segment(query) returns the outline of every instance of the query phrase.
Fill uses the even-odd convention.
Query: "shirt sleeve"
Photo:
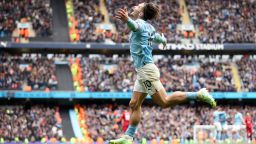
[[[137,31],[139,29],[139,25],[136,21],[132,20],[129,16],[127,23],[127,24],[130,30],[131,29],[133,31]]]

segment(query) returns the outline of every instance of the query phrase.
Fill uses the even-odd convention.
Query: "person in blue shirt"
[[[222,126],[220,122],[220,114],[224,113],[223,110],[222,112],[220,107],[215,111],[213,113],[213,120],[216,131],[216,139],[219,140],[221,139]]]
[[[241,113],[238,111],[236,111],[234,122],[234,125],[238,125],[239,126],[243,125],[244,122],[242,113]]]
[[[215,111],[213,113],[213,118],[214,124],[216,131],[216,139],[219,140],[223,140],[229,137],[226,136],[228,136],[226,130],[227,132],[227,119],[228,117],[225,111],[222,111],[221,107],[220,107]]]
[[[239,112],[238,109],[235,109],[234,123],[234,127],[233,131],[234,135],[233,134],[234,139],[240,139],[241,137],[239,133],[240,129],[241,131],[242,126],[244,123],[244,121],[242,113]]]
[[[136,79],[131,100],[129,104],[131,108],[131,115],[130,119],[129,126],[125,133],[120,139],[110,140],[109,144],[128,144],[132,143],[134,135],[141,118],[141,106],[143,102],[147,95],[150,95],[155,103],[164,108],[176,105],[187,100],[197,100],[205,102],[209,104],[213,107],[215,107],[216,103],[212,96],[208,92],[205,88],[202,89],[197,92],[175,92],[170,96],[168,96],[160,80],[160,74],[159,70],[153,61],[153,57],[152,52],[153,50],[152,43],[162,44],[165,48],[167,41],[163,34],[159,34],[155,29],[148,21],[156,19],[159,15],[160,11],[157,5],[152,3],[140,3],[132,8],[131,17],[128,14],[127,10],[120,8],[117,12],[115,18],[120,20],[126,24],[131,31],[130,36],[130,53],[132,57],[137,75],[137,79]]]
[[[227,123],[228,117],[229,117],[225,111],[222,111],[219,115],[220,125],[221,123],[222,133],[221,138],[222,140],[226,140],[228,137],[228,121]]]

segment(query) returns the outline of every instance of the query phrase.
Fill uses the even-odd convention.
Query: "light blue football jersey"
[[[242,125],[243,123],[243,117],[241,113],[239,112],[238,111],[235,115],[235,125]]]
[[[223,112],[219,114],[219,120],[221,124],[227,124],[227,120],[228,116],[227,116],[226,112]]]
[[[214,121],[215,122],[220,122],[219,119],[219,113],[221,112],[217,111],[214,111],[213,115],[214,119],[213,117]]]
[[[214,118],[214,122],[221,122],[221,123],[225,121],[226,121],[227,117],[226,113],[223,111],[214,111],[213,116]]]
[[[154,27],[149,23],[148,22],[141,19],[137,19],[135,22],[138,24],[138,28],[137,31],[131,31],[130,38],[130,52],[133,59],[135,68],[139,68],[149,63],[153,63],[153,59],[152,52],[153,49],[152,44],[155,37],[156,32]]]

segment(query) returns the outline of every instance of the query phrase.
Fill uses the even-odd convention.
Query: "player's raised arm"
[[[128,27],[133,31],[137,31],[139,27],[139,26],[135,21],[131,19],[128,15],[127,9],[124,9],[120,8],[117,13],[115,17],[120,20],[124,22],[125,23],[127,23]]]

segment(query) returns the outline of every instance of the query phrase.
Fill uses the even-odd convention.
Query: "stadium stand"
[[[98,0],[94,1],[86,0],[74,0],[73,3],[75,15],[75,20],[77,20],[77,26],[78,32],[80,36],[80,41],[83,42],[103,42],[103,35],[97,34],[96,33],[96,24],[100,23],[103,19],[103,15],[99,12],[98,8],[99,6],[99,2]]]
[[[199,106],[200,107],[190,106],[177,106],[173,108],[163,109],[159,107],[153,106],[144,106],[142,109],[142,121],[140,125],[136,134],[136,137],[139,141],[145,138],[150,141],[154,139],[160,141],[161,139],[166,140],[171,140],[179,138],[184,138],[188,140],[193,138],[193,125],[213,125],[213,113],[214,109],[210,109],[209,107]],[[100,105],[93,104],[93,105],[84,105],[87,115],[87,124],[89,127],[89,132],[92,138],[95,140],[101,137],[105,139],[112,139],[121,135],[122,133],[122,125],[119,119],[123,111],[128,108],[123,105],[110,104]],[[228,120],[228,124],[232,125],[234,121],[235,109],[238,109],[244,115],[249,111],[253,116],[253,120],[256,121],[256,114],[254,110],[256,106],[228,105],[223,105],[222,108],[230,116]],[[150,113],[154,113],[153,115]]]
[[[199,89],[203,87],[207,87],[211,91],[236,91],[233,79],[229,62],[222,62],[214,58],[197,59],[196,57],[192,58],[188,58],[184,57],[179,59],[175,59],[171,57],[166,57],[164,56],[154,62],[159,67],[161,74],[161,80],[163,84],[167,91],[194,91]],[[81,63],[82,68],[83,66],[83,75],[84,79],[85,91],[109,91],[107,92],[115,91],[119,91],[128,92],[133,90],[133,85],[136,78],[135,71],[132,65],[131,57],[115,57],[111,58],[100,56],[102,57],[82,58]]]
[[[179,9],[179,6],[176,0],[170,0],[172,1],[165,0],[156,1],[158,5],[161,10],[161,16],[157,21],[151,22],[156,28],[160,33],[165,33],[168,42],[179,43],[179,39],[178,39],[180,35],[177,31],[177,25],[181,23],[181,17]],[[107,7],[111,20],[112,23],[114,23],[117,29],[117,35],[113,35],[112,40],[117,43],[128,42],[129,38],[129,32],[130,31],[126,30],[126,25],[114,19],[115,11],[119,8],[123,7],[124,8],[131,8],[137,4],[138,4],[146,1],[137,1],[133,0],[129,1],[123,1],[107,0],[106,3]]]
[[[40,90],[56,90],[58,82],[55,73],[55,65],[53,59],[48,59],[47,57],[43,57],[39,56],[31,57],[29,55],[25,56],[11,56],[7,54],[1,54],[0,59],[1,63],[0,64],[0,89],[25,90],[23,91]]]
[[[73,79],[73,84],[76,91],[85,91],[84,88],[83,84],[84,86],[84,84],[82,76],[83,76],[82,71],[82,69],[80,65],[80,58],[74,58],[76,59],[69,58],[69,62],[72,75]]]
[[[81,63],[81,64],[83,71],[84,83],[85,87],[85,91],[104,91],[108,92],[113,91],[131,91],[133,88],[133,80],[135,80],[134,69],[133,69],[131,60],[128,58],[121,58],[113,59],[109,58],[108,61],[106,57],[105,61],[103,58],[99,57],[97,58],[82,58]],[[116,72],[116,71],[118,67],[118,72]],[[106,64],[105,68],[104,64]]]
[[[93,143],[93,141],[90,137],[90,133],[88,133],[88,126],[86,124],[86,120],[87,114],[84,108],[79,105],[75,105],[75,110],[77,115],[76,115],[78,119],[80,128],[81,128],[81,133],[82,131],[83,138],[86,142]]]
[[[256,36],[254,32],[256,25],[254,14],[255,16],[255,2],[245,1],[240,8],[238,1],[225,0],[223,4],[222,1],[207,1],[195,0],[191,1],[187,0],[186,2],[191,20],[196,27],[199,32],[199,37],[200,42],[205,43],[237,43],[241,42],[248,43],[254,43]],[[177,29],[177,25],[181,24],[181,12],[180,7],[178,2],[174,0],[170,1],[162,0],[157,2],[161,10],[161,17],[156,21],[151,22],[157,29],[160,33],[164,33],[166,35],[168,42],[173,43],[179,43],[183,33]],[[103,42],[107,37],[103,34],[95,35],[96,28],[95,24],[100,23],[103,17],[101,13],[97,11],[91,12],[100,4],[91,2],[86,7],[88,8],[81,8],[82,2],[80,1],[75,1],[76,17],[78,20],[81,37],[86,33],[84,32],[89,32],[88,38],[82,38],[81,41]],[[109,14],[111,22],[114,23],[117,29],[117,34],[113,34],[111,37],[112,41],[119,43],[128,42],[129,38],[129,31],[124,24],[119,21],[115,20],[114,16],[115,12],[118,8],[123,7],[130,8],[136,4],[143,1],[121,1],[107,0],[106,4]],[[80,14],[85,11],[87,11],[88,16],[85,18],[89,18],[86,25],[84,19]],[[228,7],[222,7],[224,5],[228,5]]]
[[[236,63],[237,69],[239,72],[239,76],[241,79],[242,91],[255,91],[254,65],[255,59],[246,56],[237,60],[222,60],[214,56],[201,58],[195,57],[177,57],[158,55],[160,56],[155,56],[155,63],[159,68],[161,75],[161,80],[167,91],[194,91],[206,86],[211,92],[228,92],[237,91],[231,67],[232,62]],[[107,57],[103,55],[99,55],[97,56],[93,56],[78,58],[74,58],[75,64],[70,63],[70,67],[73,74],[74,89],[78,91],[86,91],[93,92],[97,91],[106,92],[131,92],[133,89],[133,85],[136,77],[131,58],[126,56],[121,56]],[[46,88],[50,90],[58,90],[58,82],[54,63],[58,58],[50,58],[38,56],[33,57],[23,56],[10,56],[3,54],[0,58],[1,62],[0,67],[1,72],[0,83],[1,89],[23,90],[27,91],[34,90],[45,90]],[[64,61],[70,61],[70,58],[64,58]],[[77,64],[77,70],[75,69]]]
[[[190,16],[194,25],[198,28],[199,32],[199,40],[203,43],[255,43],[256,37],[255,33],[256,29],[256,21],[255,17],[256,1],[240,1],[226,0],[222,1],[218,0],[214,1],[208,0],[186,0],[186,1]]]
[[[63,133],[61,127],[61,122],[58,116],[54,116],[59,114],[58,113],[57,108],[53,108],[40,106],[24,107],[26,106],[1,106],[0,109],[0,136],[1,140],[3,138],[5,142],[16,141],[27,141],[34,142],[39,141],[43,142],[46,141],[51,140],[51,142],[58,141],[63,137]]]
[[[9,0],[7,1],[1,1],[0,4],[0,37],[4,37],[8,36],[8,37],[12,36],[12,32],[16,29],[17,26],[16,23],[22,21],[20,20],[25,18],[27,22],[31,22],[33,26],[33,28],[36,32],[36,36],[39,37],[47,37],[51,35],[52,35],[53,31],[52,30],[52,10],[50,6],[50,0],[36,0],[38,1],[33,0],[29,1],[21,0]]]
[[[114,16],[118,8],[127,8],[130,13],[134,5],[143,2],[153,2],[149,0],[29,0],[1,0],[0,5],[0,144],[61,144],[65,143],[76,144],[101,144],[108,143],[110,139],[118,138],[123,134],[121,116],[125,110],[129,110],[129,102],[136,78],[136,73],[129,52],[128,44],[129,40],[129,31],[124,23],[116,20]],[[256,0],[158,0],[154,1],[160,7],[161,15],[159,19],[150,22],[159,32],[164,34],[168,42],[166,51],[157,45],[153,45],[154,53],[154,62],[158,67],[161,74],[161,81],[167,92],[180,91],[196,91],[205,86],[216,99],[219,107],[228,114],[227,122],[233,129],[235,110],[240,111],[244,117],[247,112],[251,114],[254,126],[253,137],[256,144],[256,94]],[[192,139],[198,135],[193,133],[195,125],[213,126],[213,114],[214,110],[195,100],[184,102],[188,105],[181,105],[165,109],[152,104],[153,100],[147,97],[142,108],[142,121],[138,127],[135,139],[135,144],[200,144]],[[30,39],[30,29],[16,28],[26,24],[32,25],[35,38]],[[243,135],[241,144],[249,143],[247,138]],[[229,139],[221,144],[235,144]],[[211,144],[214,142],[207,141],[201,144]],[[206,133],[207,137],[215,137]],[[245,135],[245,128],[241,130]]]
[[[243,58],[239,61],[237,61],[238,68],[239,70],[239,74],[241,77],[243,83],[243,87],[244,91],[251,92],[256,91],[256,61],[252,59],[251,60],[248,56]]]

